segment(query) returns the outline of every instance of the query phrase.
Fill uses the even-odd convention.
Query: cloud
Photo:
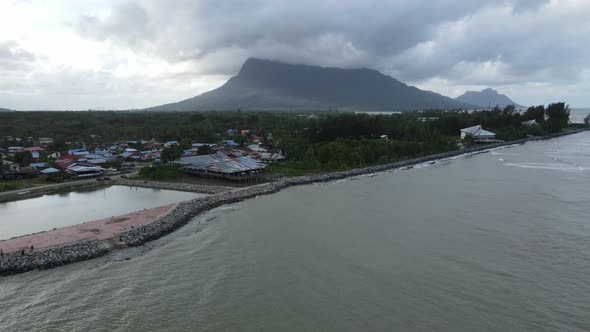
[[[564,92],[560,85],[576,92],[589,85],[590,62],[585,49],[590,42],[590,2],[583,0],[422,0],[314,1],[260,0],[204,1],[114,0],[75,2],[57,0],[50,17],[58,17],[60,21],[49,24],[40,18],[40,23],[23,25],[21,29],[31,29],[24,35],[9,35],[5,28],[0,31],[0,71],[18,70],[32,91],[52,91],[57,94],[84,89],[84,95],[91,96],[93,90],[108,97],[120,90],[137,97],[145,91],[155,91],[156,104],[190,97],[215,87],[234,74],[248,57],[259,57],[294,63],[328,66],[374,68],[408,83],[454,95],[466,88],[492,87],[515,92],[513,98],[525,103],[544,103],[535,99],[535,91],[552,92],[556,97]],[[33,12],[42,15],[41,4],[32,1],[20,15]],[[62,91],[42,85],[43,80],[52,81],[61,82]],[[590,105],[588,97],[578,97],[577,101]],[[122,103],[121,108],[148,106]],[[58,76],[67,67],[65,79]],[[44,77],[38,84],[32,78]],[[161,92],[151,90],[160,84]],[[52,24],[54,30],[42,29]],[[539,100],[553,95],[539,95]],[[8,41],[18,39],[19,45]]]
[[[143,1],[139,3],[124,3],[114,7],[109,15],[101,19],[94,17],[84,17],[80,22],[78,32],[88,38],[107,39],[138,52],[155,55],[170,62],[193,61],[203,73],[234,74],[246,58],[252,56],[305,64],[347,67],[370,67],[395,75],[400,79],[415,82],[438,76],[462,80],[474,79],[473,83],[488,83],[477,75],[461,75],[467,67],[484,72],[494,63],[511,73],[511,78],[503,81],[533,78],[553,67],[557,67],[571,79],[572,70],[561,65],[568,58],[567,67],[578,65],[587,32],[577,27],[590,12],[589,6],[581,1],[518,0],[489,2],[476,0],[418,1],[401,0],[395,1],[284,1],[255,0],[210,2],[175,1],[165,6],[157,1]]]
[[[12,40],[10,41],[0,41],[0,71],[10,71],[22,69],[26,69],[35,58],[34,55],[21,48],[17,42]]]
[[[103,40],[110,39],[134,46],[140,45],[145,41],[152,39],[155,33],[154,29],[150,23],[146,12],[144,8],[137,4],[132,2],[127,2],[119,5],[114,8],[109,16],[103,19],[90,15],[83,15],[77,23],[76,27],[82,35],[99,40]]]

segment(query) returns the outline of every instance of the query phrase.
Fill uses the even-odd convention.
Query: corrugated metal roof
[[[199,170],[223,173],[233,173],[240,172],[263,169],[265,165],[249,157],[237,157],[233,158],[221,153],[217,153],[215,154],[180,158],[175,163],[191,168]]]
[[[495,133],[488,131],[484,130],[481,125],[477,125],[477,126],[470,127],[461,129],[460,131],[474,136],[495,136]]]

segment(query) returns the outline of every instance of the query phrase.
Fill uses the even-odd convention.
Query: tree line
[[[167,161],[178,158],[183,149],[190,147],[191,142],[211,143],[226,139],[233,139],[240,145],[246,144],[249,135],[227,133],[228,129],[249,129],[250,133],[263,138],[263,145],[268,148],[283,151],[288,160],[277,167],[285,171],[326,170],[343,169],[393,161],[456,149],[460,129],[481,124],[485,129],[496,133],[498,139],[507,140],[519,139],[531,135],[540,135],[557,132],[568,126],[570,109],[564,102],[534,106],[521,113],[513,106],[473,112],[434,110],[396,114],[370,114],[334,111],[298,112],[279,111],[179,112],[13,112],[0,114],[1,146],[7,146],[6,136],[21,137],[52,137],[55,143],[47,149],[66,149],[66,142],[83,142],[88,145],[126,140],[154,139],[160,141],[177,140],[181,142],[180,148],[166,149],[161,157]],[[523,126],[522,121],[535,120],[539,125]],[[308,118],[311,112],[319,117]],[[207,146],[202,153],[210,152]]]

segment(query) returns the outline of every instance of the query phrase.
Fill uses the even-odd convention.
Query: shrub
[[[153,165],[149,167],[143,167],[139,172],[139,176],[143,178],[152,179],[154,180],[173,179],[183,176],[181,172],[176,165],[167,165],[163,165],[155,166]]]
[[[19,188],[16,184],[5,184],[4,186],[0,187],[1,190],[0,191],[8,191],[20,189]]]

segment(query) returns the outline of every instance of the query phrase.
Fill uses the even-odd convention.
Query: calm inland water
[[[63,227],[125,214],[148,208],[154,208],[207,195],[187,192],[122,186],[112,186],[96,190],[80,191],[49,195],[19,201],[0,203],[0,240]]]

